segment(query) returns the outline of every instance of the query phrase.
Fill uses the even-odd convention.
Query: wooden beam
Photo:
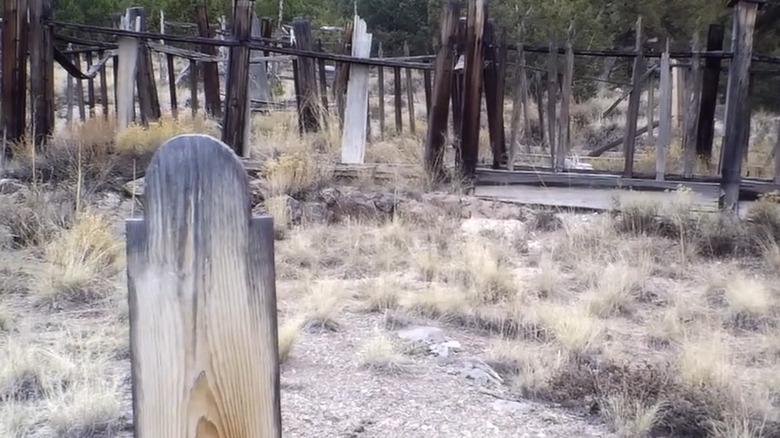
[[[222,113],[222,105],[220,97],[220,84],[218,64],[215,62],[201,62],[205,103],[205,109],[207,116],[217,118],[221,117]],[[207,38],[211,39],[215,37],[215,31],[209,25],[209,20],[206,5],[202,4],[198,4],[195,8],[195,15],[198,31],[198,35],[202,38]],[[199,50],[208,56],[215,57],[218,55],[215,47],[210,45],[201,45]]]
[[[669,41],[667,40],[666,45],[666,49],[662,55],[660,66],[659,101],[659,133],[656,145],[656,179],[660,181],[665,178],[666,161],[669,147],[671,143],[672,129],[672,86],[671,69],[669,51]]]
[[[496,44],[496,26],[494,21],[491,19],[486,22],[484,36],[485,68],[483,72],[483,84],[488,124],[489,139],[493,158],[493,168],[499,168],[507,159],[505,152],[503,114],[503,100],[498,95],[504,91],[499,89],[500,83],[499,71],[501,62],[499,51],[500,44]]]
[[[385,90],[384,67],[380,66],[377,67],[378,75],[378,112],[380,135],[380,139],[384,141],[385,123]],[[379,58],[383,58],[383,47],[380,41],[377,54]]]
[[[316,66],[313,58],[301,57],[297,57],[298,67],[299,91],[301,98],[301,105],[299,109],[299,116],[304,132],[316,132],[320,129],[319,124],[319,113],[318,108]],[[311,26],[309,21],[301,18],[296,18],[293,22],[292,26],[295,37],[295,47],[302,50],[312,51],[312,39]]]
[[[624,146],[625,165],[623,176],[629,178],[632,176],[638,114],[640,105],[642,72],[645,72],[645,63],[642,54],[643,47],[642,24],[642,16],[637,18],[636,27],[636,38],[635,49],[637,53],[634,62],[632,78],[632,91],[629,100],[629,105],[626,117],[626,126]]]
[[[26,120],[26,62],[28,33],[27,28],[27,0],[3,0],[2,54],[2,106],[4,137],[4,141],[15,142],[21,141],[25,138]],[[11,157],[11,148],[4,148],[6,157]]]
[[[729,115],[726,122],[726,130],[722,168],[722,188],[724,192],[723,207],[728,210],[736,210],[738,204],[742,165],[743,151],[745,145],[746,121],[744,116],[747,112],[747,103],[749,87],[749,76],[753,47],[753,35],[758,5],[754,2],[742,0],[736,3],[733,16],[735,31],[735,38],[734,57],[728,80],[728,103],[726,111]]]
[[[405,69],[406,89],[407,104],[409,121],[410,132],[413,134],[416,132],[415,115],[414,92],[412,78],[412,69]],[[409,56],[409,47],[407,42],[405,40],[403,47],[403,51],[405,56]]]
[[[209,136],[189,134],[175,137],[162,145],[153,157],[146,174],[143,218],[126,220],[126,243],[134,432],[136,438],[178,438],[199,436],[261,438],[281,438],[280,388],[273,221],[270,215],[252,218],[247,174],[239,160],[227,145]]]
[[[565,160],[570,148],[570,109],[572,93],[572,86],[574,71],[574,57],[572,45],[573,33],[573,24],[569,30],[566,45],[566,49],[561,96],[561,102],[559,124],[559,136],[556,169],[561,170],[565,167]]]
[[[250,49],[245,46],[233,46],[230,51],[230,60],[228,70],[225,111],[223,119],[222,140],[231,147],[237,156],[244,156],[246,148],[250,147],[245,142],[245,130],[247,126],[246,119],[249,115],[247,110],[248,84],[249,77],[248,72],[249,67]],[[251,17],[255,2],[251,0],[238,0],[235,4],[232,35],[235,41],[245,42],[249,39],[251,30]]]
[[[350,72],[347,94],[347,99],[341,149],[341,163],[360,164],[364,162],[367,132],[367,120],[369,84],[369,66],[353,66]],[[372,34],[368,33],[366,22],[355,14],[353,29],[352,56],[359,57],[370,57],[372,38]]]
[[[52,133],[55,125],[53,50],[53,45],[50,28],[42,24],[51,18],[52,10],[52,0],[30,0],[30,70],[35,73],[30,76],[31,94],[31,104],[33,115],[33,135],[35,147],[40,151],[42,147]]]
[[[117,131],[121,132],[132,123],[132,119],[134,104],[134,90],[135,76],[137,71],[138,41],[136,38],[124,37],[118,38],[118,61],[121,68],[119,68],[116,81],[117,121]]]
[[[425,168],[432,181],[439,181],[443,179],[445,174],[443,165],[444,149],[447,133],[448,109],[453,78],[453,70],[455,59],[454,53],[457,42],[458,18],[462,7],[460,2],[455,0],[448,0],[442,5],[440,39],[440,46],[438,50],[432,95],[432,102],[428,117],[428,123],[425,150]]]
[[[483,35],[485,27],[486,13],[486,5],[485,0],[469,0],[468,6],[466,40],[462,123],[460,136],[461,142],[461,173],[463,178],[472,179],[477,166],[479,151],[480,117],[482,86],[482,76],[484,59],[483,52]]]
[[[698,127],[698,114],[699,110],[701,79],[701,73],[700,58],[695,55],[691,60],[691,66],[687,83],[685,104],[687,105],[686,110],[686,131],[683,138],[684,162],[684,175],[687,177],[692,177],[694,170],[698,148],[696,144]],[[692,50],[697,53],[699,49],[698,33],[694,33]]]
[[[708,57],[705,61],[701,87],[701,98],[698,119],[696,149],[699,157],[709,163],[712,158],[714,135],[714,120],[718,94],[721,69],[721,58]],[[724,28],[722,24],[711,24],[708,31],[706,51],[710,52],[723,50]]]

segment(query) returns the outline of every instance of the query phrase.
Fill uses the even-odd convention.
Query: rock
[[[474,357],[465,360],[463,364],[462,375],[473,382],[477,386],[484,386],[493,385],[498,386],[503,384],[503,380],[492,368],[479,358]]]
[[[300,204],[301,210],[301,222],[309,224],[327,224],[333,222],[333,213],[328,209],[324,203],[318,202],[303,202]]]
[[[502,220],[482,218],[471,218],[464,220],[461,224],[460,228],[464,233],[475,236],[489,233],[494,236],[508,240],[511,240],[526,234],[526,227],[524,223],[517,220]]]
[[[452,350],[457,351],[461,350],[462,347],[459,341],[449,341],[442,344],[441,345],[446,347]]]
[[[10,195],[16,193],[21,190],[24,186],[19,180],[7,178],[5,179],[0,179],[0,194]]]
[[[409,326],[398,330],[397,335],[402,339],[413,342],[440,343],[446,341],[443,334],[443,330],[437,327],[425,326]]]
[[[490,405],[493,409],[500,412],[510,413],[517,414],[515,413],[523,414],[533,412],[535,409],[533,405],[526,403],[516,401],[506,400],[496,400]]]
[[[145,181],[143,177],[129,182],[123,185],[123,189],[128,196],[144,197]]]

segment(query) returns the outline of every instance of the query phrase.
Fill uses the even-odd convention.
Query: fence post
[[[247,101],[248,97],[250,49],[243,44],[249,39],[251,24],[251,16],[255,2],[251,0],[238,0],[235,5],[232,33],[234,40],[242,44],[231,47],[230,51],[226,92],[226,102],[223,121],[222,140],[232,148],[238,156],[245,156],[245,150],[248,146],[245,142],[245,131],[249,126],[246,122],[249,115]]]
[[[714,136],[714,118],[717,102],[721,64],[721,57],[708,57],[705,62],[701,87],[701,99],[698,120],[696,147],[699,157],[709,163],[711,162]],[[723,50],[724,28],[721,24],[713,24],[709,26],[707,41],[707,52]]]
[[[134,102],[134,86],[137,67],[137,60],[139,52],[137,39],[132,37],[118,37],[118,63],[121,69],[117,69],[117,62],[113,63],[117,72],[116,85],[117,125],[117,131],[120,132],[129,126],[132,120],[135,105]],[[138,18],[133,18],[129,10],[122,20],[122,27],[126,30],[138,30]]]
[[[528,96],[527,77],[525,67],[525,54],[523,45],[525,30],[525,18],[522,18],[518,29],[515,76],[515,83],[513,99],[513,105],[511,121],[509,148],[508,167],[510,171],[514,170],[517,148],[521,138],[526,147],[526,151],[530,152],[529,134],[531,129],[528,108]],[[525,124],[521,128],[521,113]],[[520,134],[522,128],[523,135]]]
[[[380,136],[380,140],[384,140],[385,124],[385,98],[384,67],[378,65],[377,69],[378,73],[378,112]],[[384,55],[381,41],[378,47],[377,57],[381,59]]]
[[[486,5],[485,0],[469,0],[468,7],[465,59],[465,76],[464,81],[462,121],[460,137],[461,141],[461,171],[464,178],[471,179],[475,173],[478,160],[479,150],[480,112],[481,102],[484,55],[482,42],[486,17]]]
[[[694,33],[692,48],[694,53],[691,59],[690,77],[687,82],[687,86],[685,102],[687,106],[686,111],[686,130],[683,137],[684,159],[684,178],[690,178],[693,176],[696,160],[696,152],[698,148],[696,144],[698,127],[698,114],[700,98],[700,86],[701,80],[700,75],[701,69],[700,65],[699,44],[698,34]]]
[[[162,145],[154,155],[146,173],[144,217],[126,220],[128,293],[135,438],[178,438],[200,436],[262,438],[281,438],[280,379],[278,360],[273,221],[269,216],[251,218],[247,175],[240,161],[227,145],[207,135],[185,134],[173,138]]]
[[[414,93],[412,75],[412,69],[407,68],[405,72],[407,103],[410,132],[414,135],[416,131]],[[404,40],[403,51],[404,56],[408,58],[410,54],[408,43]]]
[[[428,115],[428,122],[425,152],[425,167],[432,181],[438,181],[444,177],[443,158],[445,141],[447,133],[448,108],[453,80],[454,60],[454,50],[457,42],[458,20],[461,8],[461,2],[453,0],[448,0],[443,4],[441,19],[441,32],[440,45],[436,59],[431,109]]]
[[[758,7],[764,0],[729,0],[729,6],[734,8],[733,18],[735,31],[734,33],[735,43],[732,49],[734,53],[728,78],[727,105],[726,112],[728,116],[726,121],[721,180],[721,186],[724,192],[723,208],[735,211],[738,205],[742,163],[747,123],[744,115],[748,112],[747,103],[749,88],[750,70],[753,47],[753,34]]]
[[[146,125],[151,121],[157,120],[161,117],[159,103],[153,71],[151,53],[145,40],[137,40],[138,47],[136,80],[139,105],[142,125]],[[147,21],[145,11],[143,7],[133,7],[128,10],[131,18],[139,17],[139,28],[136,30],[146,31],[147,27]]]
[[[666,158],[667,152],[671,143],[672,129],[672,108],[673,104],[672,100],[672,83],[669,46],[669,41],[667,40],[665,50],[662,55],[660,63],[659,102],[659,133],[656,145],[656,180],[661,181],[665,179]]]
[[[299,89],[301,104],[299,108],[299,116],[304,132],[317,132],[319,129],[319,118],[317,108],[319,104],[317,97],[317,81],[315,63],[314,59],[307,57],[298,56],[298,67]],[[293,22],[293,29],[295,40],[295,47],[302,50],[312,51],[312,38],[310,21],[300,18],[296,18]]]
[[[561,96],[560,116],[558,120],[559,128],[559,134],[556,170],[563,170],[565,167],[565,161],[570,149],[570,110],[574,70],[573,35],[573,23],[569,30],[565,47],[565,58]],[[641,96],[641,88],[637,91]]]
[[[557,142],[558,138],[556,134],[557,116],[556,110],[557,106],[558,76],[558,46],[551,41],[549,47],[549,51],[547,67],[547,96],[548,94],[547,109],[548,113],[547,120],[548,127],[547,138],[550,149],[550,159],[551,157],[550,167],[555,169],[556,163]]]
[[[632,77],[632,89],[629,99],[628,111],[626,117],[626,127],[624,141],[624,155],[625,159],[624,170],[624,176],[630,179],[633,175],[633,167],[638,115],[642,90],[641,82],[645,72],[645,64],[643,56],[642,16],[637,18],[636,27],[636,41],[635,45],[636,55],[634,61]],[[648,129],[652,129],[651,125]]]
[[[341,163],[362,164],[364,161],[368,122],[367,118],[369,90],[369,67],[362,65],[352,65],[347,90],[347,95],[341,149]],[[372,44],[372,34],[367,32],[367,26],[364,20],[355,15],[353,25],[352,57],[369,58]]]
[[[483,71],[482,85],[484,90],[486,111],[487,115],[489,140],[493,157],[492,169],[498,169],[500,165],[506,158],[503,153],[504,148],[503,141],[503,101],[499,102],[499,98],[498,94],[499,62],[495,40],[495,22],[490,18],[486,24],[483,39],[484,49],[485,67]]]
[[[218,118],[221,117],[222,107],[220,96],[219,65],[215,62],[201,62],[201,66],[203,75],[205,106],[207,116]],[[215,34],[214,30],[210,28],[206,6],[203,4],[197,4],[195,10],[199,38],[214,38]],[[218,51],[214,46],[202,44],[200,49],[205,55],[216,56]]]
[[[11,142],[22,140],[25,134],[26,122],[26,93],[27,23],[27,0],[3,0],[2,57],[2,107],[3,111],[5,139]],[[9,158],[12,150],[6,147],[5,154]]]
[[[34,143],[36,148],[40,149],[46,141],[47,137],[52,134],[55,122],[54,110],[53,63],[53,43],[50,29],[42,23],[51,19],[52,7],[52,0],[32,0],[30,4],[30,24],[31,28],[30,55],[30,70],[35,73],[31,75],[31,92],[32,100],[31,104],[33,112]]]

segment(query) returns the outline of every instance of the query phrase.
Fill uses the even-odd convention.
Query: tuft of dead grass
[[[65,304],[82,304],[105,298],[115,291],[114,280],[121,270],[119,263],[123,245],[112,233],[113,225],[104,215],[89,211],[78,214],[72,228],[62,229],[44,248],[45,265],[41,274],[37,279],[38,283],[34,291],[37,304],[53,307],[59,307]]]
[[[304,321],[303,327],[308,330],[321,330],[334,331],[339,329],[338,317],[343,308],[346,295],[345,291],[339,287],[338,283],[331,281],[322,281],[309,285],[309,291],[307,295],[303,300],[301,311]]]
[[[301,332],[304,322],[301,318],[291,318],[279,326],[278,333],[278,346],[279,362],[282,363],[286,362],[292,351],[294,345],[303,333]]]
[[[648,405],[645,401],[635,399],[626,394],[615,394],[607,397],[600,403],[604,417],[611,430],[619,437],[624,438],[642,438],[649,437],[660,418],[660,412],[662,407],[662,403],[658,402]]]
[[[404,374],[409,372],[411,363],[401,352],[401,350],[396,341],[384,333],[377,331],[373,337],[364,342],[359,355],[359,366],[364,369],[368,369],[375,372],[380,372],[392,374]]]

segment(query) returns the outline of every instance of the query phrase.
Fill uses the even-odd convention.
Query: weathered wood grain
[[[208,116],[217,118],[221,117],[222,111],[222,105],[220,95],[220,84],[218,66],[217,62],[201,62],[203,81],[204,86],[205,110]],[[198,35],[202,38],[208,38],[210,39],[215,37],[215,29],[210,27],[207,9],[205,4],[199,4],[195,6],[195,15],[198,31]],[[216,57],[217,53],[216,47],[204,44],[200,46],[200,50],[205,54],[212,57]]]
[[[672,99],[672,82],[669,49],[669,43],[667,39],[666,49],[662,55],[660,66],[659,99],[659,133],[656,145],[656,179],[660,181],[664,179],[666,164],[666,159],[669,147],[671,143],[672,127],[672,108],[673,104]]]
[[[118,39],[119,51],[119,64],[120,66],[117,77],[117,130],[120,132],[126,128],[132,123],[134,103],[134,89],[138,51],[138,40],[134,38],[124,37]]]
[[[235,46],[230,48],[230,59],[226,84],[226,101],[223,121],[222,140],[232,148],[238,156],[244,156],[245,150],[248,146],[245,142],[246,119],[248,116],[247,105],[249,82],[249,64],[250,50],[244,46]],[[251,16],[254,5],[254,1],[240,0],[236,4],[233,21],[233,30],[232,34],[235,41],[245,42],[249,40],[251,28]]]
[[[412,134],[416,133],[415,112],[414,91],[412,77],[412,70],[407,68],[405,72],[406,92],[409,122],[409,127]],[[410,56],[408,43],[405,40],[403,47],[403,52],[406,57]]]
[[[745,143],[744,137],[747,133],[745,115],[747,111],[747,105],[753,44],[753,34],[757,12],[758,4],[750,1],[743,1],[736,2],[733,19],[734,25],[734,57],[728,79],[728,95],[726,112],[728,116],[726,120],[722,167],[722,187],[724,191],[724,209],[737,209],[743,154]]]
[[[697,128],[697,155],[706,161],[711,162],[714,137],[714,119],[717,101],[721,69],[721,59],[709,57],[705,61],[701,89],[701,100],[698,118],[699,122]],[[713,24],[709,26],[707,41],[707,52],[722,51],[725,30],[722,24]]]
[[[135,438],[281,438],[281,425],[274,262],[273,219],[267,216],[251,219],[247,175],[236,156],[227,145],[211,137],[197,134],[188,134],[175,137],[162,145],[153,158],[147,173],[144,217],[127,221],[128,284]]]
[[[461,173],[463,177],[469,179],[473,178],[478,160],[479,148],[479,130],[484,56],[483,49],[483,38],[486,16],[486,5],[485,0],[470,0],[468,4],[468,12],[466,36],[464,89],[463,91],[462,120],[460,136],[461,142]]]
[[[53,132],[55,121],[54,111],[55,107],[54,100],[54,93],[53,44],[50,28],[42,24],[51,18],[52,10],[52,0],[31,0],[29,5],[30,21],[30,69],[33,73],[30,78],[31,107],[33,114],[33,135],[35,147],[39,150]]]
[[[357,164],[363,163],[365,155],[367,128],[367,121],[369,82],[368,66],[356,65],[351,67],[347,90],[347,98],[341,149],[341,163]],[[372,34],[368,33],[366,22],[356,15],[353,24],[352,57],[370,57],[370,53],[372,41]]]
[[[624,139],[624,152],[625,160],[623,176],[628,178],[632,177],[638,115],[639,111],[641,94],[642,90],[641,85],[642,77],[645,70],[645,62],[643,57],[642,16],[637,18],[636,27],[636,36],[635,49],[637,54],[634,60],[632,79],[632,88],[626,118],[626,127]]]
[[[701,76],[700,56],[697,54],[691,58],[691,67],[689,71],[688,89],[686,91],[686,130],[683,139],[684,176],[690,177],[693,175],[696,159],[696,152],[698,148],[696,144],[697,139],[699,104],[701,96],[700,92]],[[694,33],[692,49],[695,53],[698,53],[699,47],[698,34]]]
[[[442,6],[440,44],[436,60],[436,67],[433,86],[431,107],[428,114],[428,123],[425,150],[425,166],[426,170],[433,181],[441,180],[444,175],[443,162],[444,148],[447,132],[447,124],[449,112],[449,103],[453,81],[453,71],[455,59],[454,52],[456,48],[458,19],[461,7],[459,2],[452,0],[448,0]]]

